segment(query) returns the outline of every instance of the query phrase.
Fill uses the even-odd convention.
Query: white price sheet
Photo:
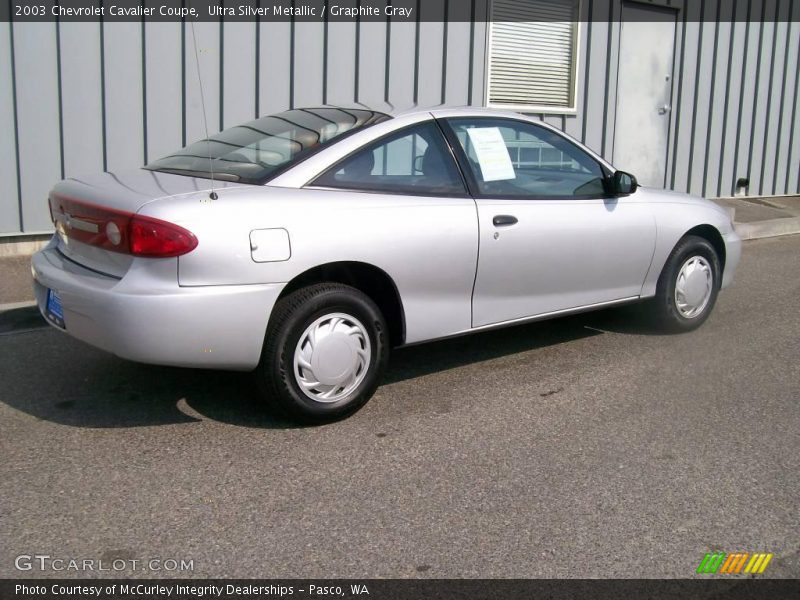
[[[504,140],[498,127],[485,127],[483,128],[471,128],[467,130],[471,142],[478,160],[484,182],[493,181],[515,179],[516,174]]]

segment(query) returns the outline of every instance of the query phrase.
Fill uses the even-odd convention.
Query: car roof
[[[430,107],[422,108],[417,107],[409,109],[392,112],[390,116],[395,116],[424,113],[432,114],[435,116],[439,115],[456,116],[489,116],[493,115],[512,116],[519,116],[522,114],[514,111],[486,107],[466,106],[451,106],[439,105]]]
[[[523,114],[511,110],[461,105],[462,106],[452,106],[440,105],[425,107],[419,106],[400,109],[389,104],[378,105],[354,104],[331,104],[315,106],[299,107],[295,108],[309,110],[325,108],[344,110],[365,110],[387,115],[393,118],[417,115],[452,116],[512,116],[519,117]]]

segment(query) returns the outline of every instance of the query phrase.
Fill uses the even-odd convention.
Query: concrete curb
[[[0,304],[0,312],[22,308],[32,307],[36,306],[36,300],[30,300],[28,301],[16,302],[10,303]]]
[[[743,240],[749,240],[795,234],[800,234],[800,217],[791,217],[744,223],[735,223],[735,230]]]
[[[24,235],[2,238],[0,238],[0,258],[12,257],[29,256],[42,248],[49,242],[52,237],[52,232],[45,234],[40,234]]]

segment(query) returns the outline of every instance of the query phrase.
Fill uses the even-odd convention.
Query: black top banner
[[[544,0],[519,0],[518,5],[512,0],[502,0],[502,10],[493,15],[492,0],[9,0],[0,4],[0,21],[28,22],[79,21],[132,22],[207,21],[272,22],[289,21],[346,22],[350,21],[447,22],[531,21],[533,13],[536,21],[563,20],[563,10],[549,11]],[[800,21],[800,12],[792,1],[768,0],[647,0],[645,4],[663,7],[668,11],[677,11],[682,19],[689,21],[718,22],[777,22]],[[573,21],[616,21],[622,18],[622,0],[573,0]]]
[[[197,599],[246,600],[280,599],[307,600],[314,599],[423,600],[536,600],[540,599],[561,600],[649,599],[654,600],[720,599],[733,600],[779,600],[798,597],[800,586],[798,580],[739,579],[700,578],[689,580],[492,580],[338,580],[228,580],[196,579],[159,580],[87,579],[57,580],[0,580],[0,600],[132,600],[193,600]]]

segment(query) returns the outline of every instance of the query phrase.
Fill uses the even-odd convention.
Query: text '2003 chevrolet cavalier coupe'
[[[57,234],[32,262],[38,306],[50,323],[75,337],[124,358],[153,364],[255,371],[262,394],[297,419],[320,422],[344,417],[361,407],[376,390],[393,347],[645,299],[649,300],[654,318],[665,327],[683,332],[700,326],[712,310],[719,290],[731,282],[742,248],[727,212],[711,202],[683,194],[647,189],[562,132],[520,114],[482,109],[447,109],[390,115],[363,109],[326,107],[290,110],[228,129],[137,170],[68,179],[57,184],[48,198]]]

